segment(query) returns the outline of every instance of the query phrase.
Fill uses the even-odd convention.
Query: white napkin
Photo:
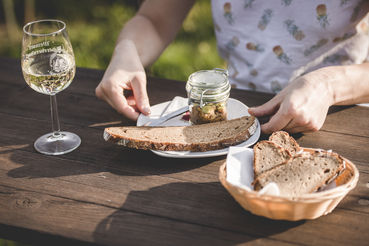
[[[174,111],[187,105],[188,105],[188,100],[189,99],[185,98],[178,96],[177,96],[172,99],[172,100],[166,107],[162,112],[160,116],[160,117],[165,116],[165,115]]]
[[[254,190],[252,184],[254,179],[253,162],[254,156],[253,149],[249,148],[241,147],[230,147],[228,152],[226,164],[227,176],[227,181],[234,185],[239,187],[248,191]],[[276,183],[268,183],[264,188],[259,191],[259,194],[265,194],[278,196],[280,193],[279,189]]]
[[[167,103],[162,103],[158,105],[154,105],[156,106],[160,106],[155,108],[151,114],[147,116],[142,114],[139,116],[137,125],[140,126],[144,126],[150,124],[151,122],[156,120],[174,111],[178,110],[178,109],[188,105],[188,100],[189,99],[178,96],[177,96]],[[163,126],[184,126],[189,124],[189,122],[187,121],[181,120],[182,116],[183,115],[179,115],[161,124]]]
[[[159,118],[179,109],[180,108],[181,108],[188,105],[188,100],[189,99],[178,96],[177,96],[173,98],[163,110],[158,118]],[[185,126],[189,125],[189,122],[185,120],[182,120],[182,115],[179,115],[175,117],[171,119],[170,119],[162,124],[162,126]]]

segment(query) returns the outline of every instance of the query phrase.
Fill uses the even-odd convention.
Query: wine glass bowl
[[[73,80],[76,70],[75,61],[72,47],[66,29],[66,25],[63,21],[57,20],[40,20],[26,24],[23,29],[22,52],[21,64],[22,68],[23,76],[26,82],[33,90],[50,96],[52,127],[52,132],[42,136],[35,141],[34,146],[37,151],[44,154],[53,155],[58,155],[70,152],[77,148],[81,142],[80,138],[75,134],[70,132],[60,131],[60,127],[57,107],[56,94],[67,88]]]
[[[25,80],[30,87],[38,92],[49,95],[56,94],[69,86],[73,79],[75,74],[75,64],[73,51],[68,37],[66,33],[66,27],[64,22],[56,20],[41,20],[26,24],[23,29],[24,30],[22,50],[22,69]]]
[[[26,81],[29,86],[36,91],[43,94],[52,95],[57,93],[63,90],[69,86],[72,81],[74,77],[75,72],[75,68],[73,58],[68,54],[62,54],[51,53],[47,54],[41,54],[34,58],[30,58],[26,59],[23,63],[23,74]]]

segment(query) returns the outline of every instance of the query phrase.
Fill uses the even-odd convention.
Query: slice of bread
[[[287,150],[292,154],[290,155],[294,155],[300,151],[301,149],[299,145],[294,138],[290,136],[287,132],[283,131],[276,131],[278,132],[274,132],[269,138],[269,141],[271,141],[275,143],[283,148]]]
[[[220,149],[246,141],[249,137],[255,133],[257,126],[257,122],[254,116],[245,116],[240,118],[224,121],[199,125],[183,126],[161,126],[157,127],[141,126],[132,126],[114,127],[106,128],[104,132],[104,139],[107,141],[112,141],[118,144],[133,148],[142,149],[160,150],[165,151],[189,151],[200,152]]]
[[[289,151],[283,148],[275,143],[271,141],[260,141],[253,147],[254,153],[254,178],[258,177],[262,173],[276,166],[286,162],[293,157],[292,156]]]
[[[259,175],[254,182],[254,189],[259,190],[266,186],[269,182],[274,182],[279,186],[281,196],[296,197],[313,192],[317,190],[335,178],[344,168],[344,161],[338,154],[324,151],[316,151],[314,152],[304,152],[303,154],[295,156],[285,164],[279,165]]]

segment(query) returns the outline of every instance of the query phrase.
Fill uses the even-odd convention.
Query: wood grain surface
[[[49,98],[30,89],[23,79],[19,60],[0,58],[0,237],[38,245],[75,245],[79,244],[118,245],[348,245],[369,245],[369,108],[356,106],[332,107],[323,128],[315,133],[294,135],[301,146],[327,149],[331,149],[354,162],[360,171],[359,184],[338,206],[331,214],[312,220],[293,222],[271,220],[251,214],[240,207],[218,181],[218,169],[226,156],[194,159],[176,159],[160,157],[149,151],[127,149],[105,142],[102,137],[103,129],[108,126],[136,124],[118,114],[105,103],[95,97],[94,90],[103,75],[103,71],[79,68],[71,86],[57,96],[62,130],[74,131],[82,138],[82,145],[76,150],[63,156],[47,156],[37,153],[33,148],[33,141],[50,130]],[[148,78],[148,88],[151,105],[172,99],[176,95],[185,96],[184,82],[155,78]],[[272,95],[233,89],[231,96],[250,106],[259,105],[270,99]],[[261,140],[269,137],[262,135]]]

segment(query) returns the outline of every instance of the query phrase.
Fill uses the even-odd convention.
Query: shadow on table
[[[85,156],[77,154],[79,152],[69,154],[74,157],[64,156],[46,156],[41,154],[35,153],[31,146],[27,146],[16,150],[0,151],[0,154],[10,155],[10,157],[5,157],[11,160],[8,165],[9,169],[7,175],[13,178],[22,178],[26,177],[33,178],[46,178],[61,177],[75,175],[80,175],[106,172],[122,176],[135,176],[162,175],[187,171],[205,166],[215,161],[226,158],[224,156],[207,158],[185,159],[180,159],[166,158],[158,156],[149,151],[136,150],[126,149],[122,150],[115,146],[109,148],[98,150],[96,155],[98,159],[91,161],[86,160]],[[107,157],[103,156],[104,150]]]
[[[233,245],[263,238],[268,238],[272,235],[281,233],[304,223],[304,221],[296,222],[276,221],[253,215],[241,207],[237,203],[218,182],[206,183],[173,183],[160,186],[143,191],[134,191],[130,192],[123,206],[102,221],[96,228],[94,234],[95,242],[101,244],[110,243],[114,244],[163,245]]]

